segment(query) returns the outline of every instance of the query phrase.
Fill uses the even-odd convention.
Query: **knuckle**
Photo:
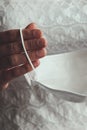
[[[38,38],[42,36],[42,33],[40,29],[33,29],[32,31],[31,29],[32,35],[33,37],[37,37]]]
[[[44,47],[46,47],[47,43],[46,39],[44,38],[39,38],[41,39],[36,39],[34,46],[37,48],[35,49],[40,49]]]
[[[27,43],[29,50],[32,50],[33,48],[33,40],[28,40]]]
[[[37,58],[36,52],[29,52],[28,54],[32,62],[33,61]]]
[[[8,64],[11,66],[13,66],[15,62],[15,57],[14,56],[10,56],[9,58],[8,56]]]
[[[10,43],[12,44],[8,44],[6,47],[6,50],[8,54],[13,54],[11,53],[15,52],[15,44],[14,43]]]
[[[40,38],[40,45],[43,47],[47,46],[47,40],[44,38]]]

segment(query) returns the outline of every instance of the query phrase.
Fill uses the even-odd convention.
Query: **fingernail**
[[[36,52],[37,57],[42,57],[46,55],[46,49],[42,49],[42,50]]]
[[[42,32],[39,30],[33,30],[33,36],[38,38],[42,36]]]
[[[35,68],[36,67],[41,63],[37,61],[37,62],[34,63]]]
[[[43,47],[46,47],[47,45],[47,40],[45,38],[41,38],[40,41],[42,44],[39,44]]]

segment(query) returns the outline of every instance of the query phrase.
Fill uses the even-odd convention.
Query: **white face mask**
[[[86,95],[87,97],[87,50],[82,50],[74,52],[66,53],[55,55],[46,56],[46,57],[40,60],[41,63],[39,67],[35,70],[37,77],[37,82],[44,88],[48,90],[49,90],[57,95],[58,93],[56,92],[61,92],[66,94],[67,96],[70,95],[70,96],[73,100],[73,96],[75,97],[76,95],[76,101],[79,101],[79,96],[80,98],[80,99],[85,97]],[[27,77],[28,74],[26,74],[25,77],[29,80]],[[31,74],[32,76],[32,71]]]
[[[42,59],[41,60],[41,64],[36,70],[36,74],[37,72],[38,79],[37,81],[39,82],[49,89],[59,91],[68,92],[83,96],[87,96],[87,48],[86,50],[82,50],[74,52],[66,53],[55,55],[48,56]]]
[[[22,33],[22,29],[20,29],[20,33],[21,39],[25,54],[27,58],[29,63],[31,64],[33,71],[30,73],[26,74],[25,78],[26,76],[26,79],[28,75],[28,81],[31,86],[35,86],[35,85],[39,84],[43,87],[52,92],[56,92],[60,91],[64,93],[64,92],[68,94],[70,93],[71,94],[83,97],[87,96],[87,62],[87,50],[82,50],[74,52],[66,53],[55,55],[48,56],[42,59],[41,58],[41,63],[39,67],[36,69],[35,69],[27,52],[25,47]]]

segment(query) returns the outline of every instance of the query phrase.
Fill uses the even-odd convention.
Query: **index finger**
[[[4,44],[7,43],[5,44],[9,43],[14,42],[18,40],[18,41],[22,39],[20,37],[20,33],[19,29],[14,29],[16,30],[9,30],[4,32],[0,32],[0,44]],[[24,40],[32,39],[33,38],[40,38],[42,36],[42,32],[38,29],[29,30],[27,29],[23,29],[23,34]]]

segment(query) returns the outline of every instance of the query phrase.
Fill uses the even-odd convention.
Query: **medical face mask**
[[[33,70],[25,75],[26,78],[29,84],[32,86],[38,85],[44,89],[45,89],[50,92],[55,94],[56,95],[60,95],[59,93],[60,91],[61,95],[64,94],[66,95],[66,100],[68,99],[67,96],[70,96],[70,100],[74,101],[73,100],[73,96],[75,101],[75,98],[77,102],[80,101],[82,101],[87,95],[87,49],[80,50],[78,51],[65,53],[61,54],[53,55],[49,55],[44,58],[41,59],[40,62],[41,63],[39,67],[35,69],[31,61],[24,45],[24,42],[22,34],[22,30],[20,30],[20,31],[22,42],[23,47],[27,58],[29,62],[29,64],[31,64]]]

